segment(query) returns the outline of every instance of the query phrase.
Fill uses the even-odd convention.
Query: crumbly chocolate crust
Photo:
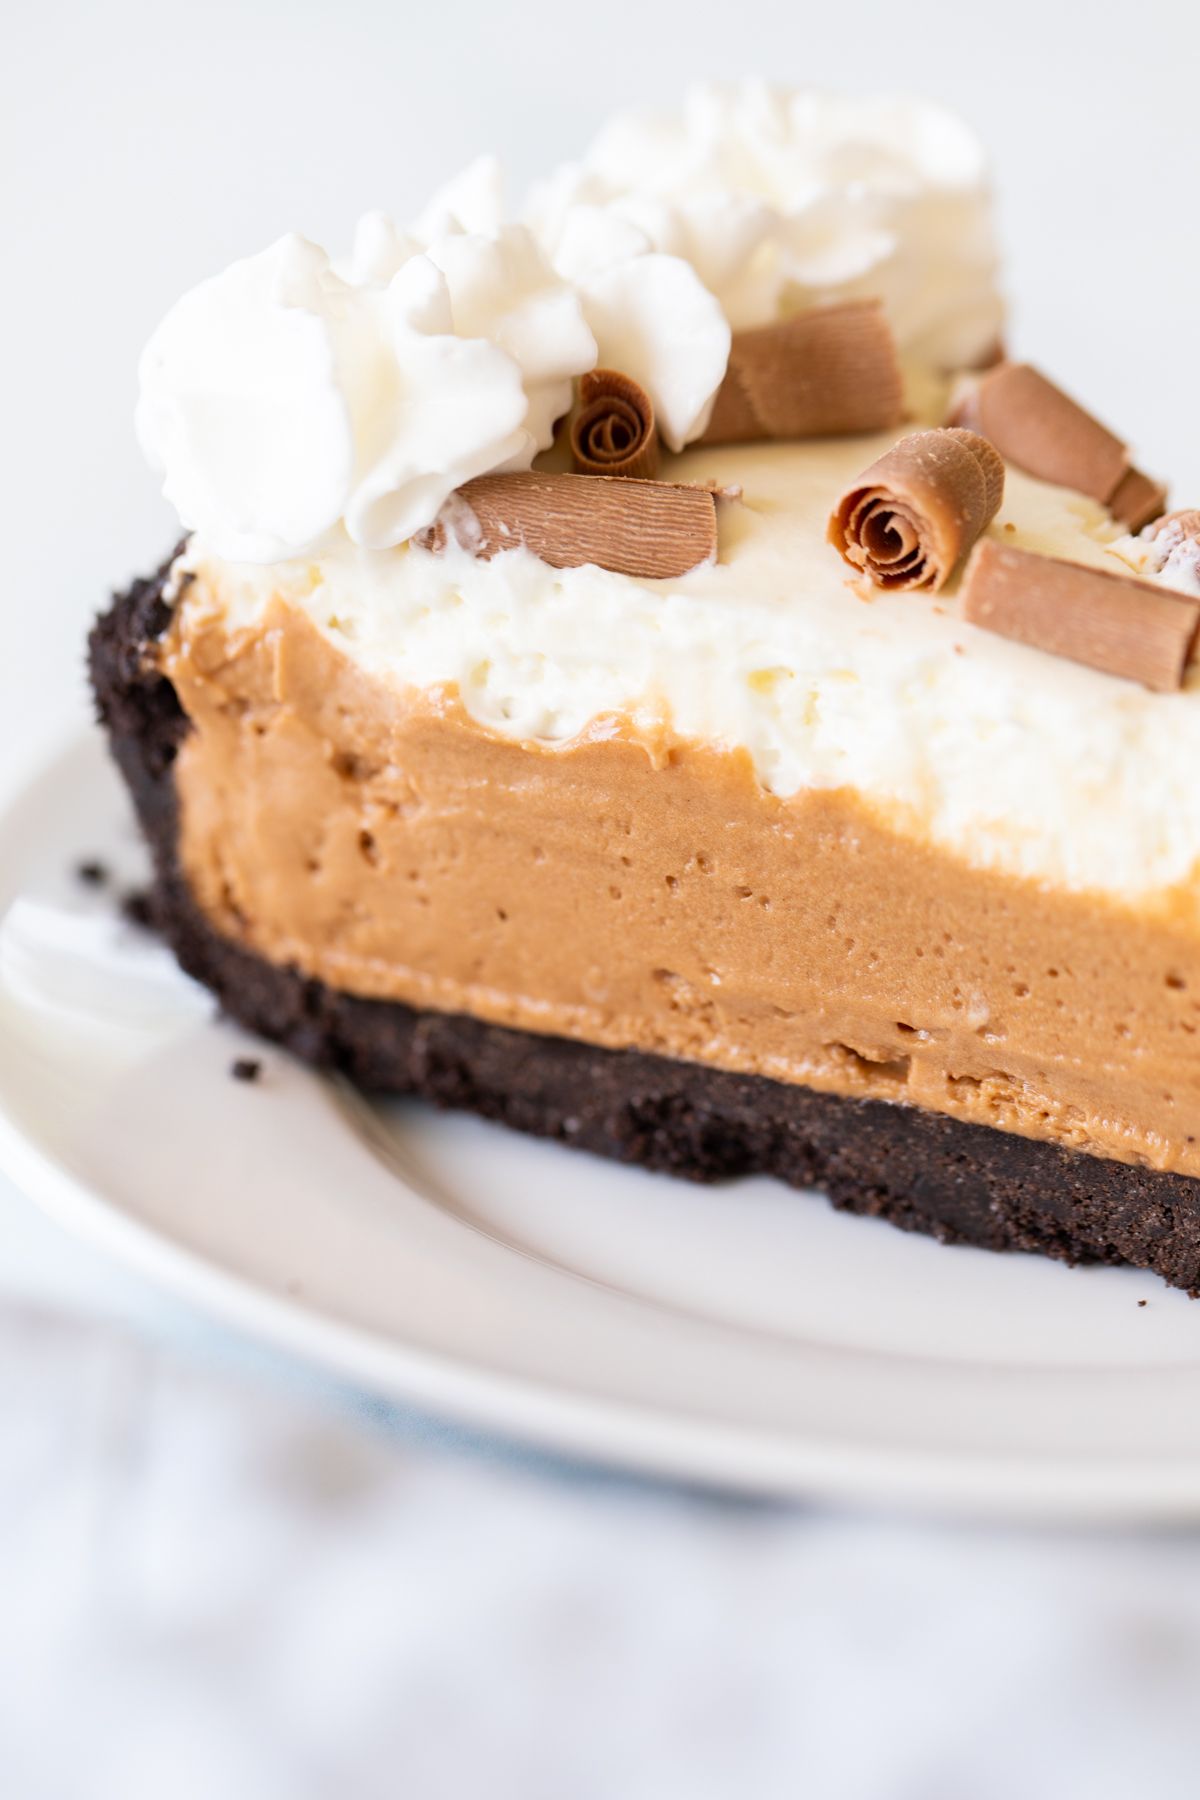
[[[901,1105],[828,1096],[796,1086],[636,1052],[609,1050],[348,994],[257,956],[218,934],[195,906],[178,861],[174,756],[188,726],[173,687],[148,661],[147,649],[169,622],[165,568],[134,585],[96,621],[89,643],[91,677],[100,715],[155,859],[150,914],[185,969],[213,991],[227,1014],[316,1066],[340,1071],[365,1089],[418,1096],[609,1157],[702,1182],[762,1172],[795,1186],[822,1188],[840,1209],[886,1219],[904,1229],[997,1250],[1027,1250],[1068,1262],[1132,1263],[1194,1293],[1200,1288],[1200,1179],[1118,1163]]]

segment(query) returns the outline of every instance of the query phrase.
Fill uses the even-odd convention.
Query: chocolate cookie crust
[[[212,989],[227,1014],[318,1067],[338,1070],[366,1089],[417,1096],[607,1156],[703,1182],[754,1172],[826,1191],[835,1206],[953,1242],[1037,1252],[1068,1262],[1130,1263],[1194,1293],[1200,1286],[1200,1180],[1098,1158],[901,1105],[828,1096],[795,1086],[636,1052],[609,1050],[347,994],[249,952],[214,931],[192,900],[176,854],[179,825],[172,764],[188,724],[171,683],[150,665],[145,651],[169,622],[165,568],[132,586],[95,623],[89,645],[91,678],[100,715],[153,854],[152,917],[186,971]]]

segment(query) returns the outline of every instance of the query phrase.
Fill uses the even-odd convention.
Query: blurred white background
[[[573,1480],[421,1443],[411,1421],[386,1418],[367,1433],[315,1383],[281,1398],[281,1373],[196,1374],[197,1328],[40,1229],[12,1191],[0,1190],[0,1292],[26,1297],[0,1314],[0,1785],[4,1800],[305,1800],[407,1795],[643,1800],[806,1793],[824,1800],[1001,1800],[1195,1792],[1191,1718],[1200,1663],[1200,1596],[1193,1540],[1040,1540],[737,1508]],[[781,7],[776,0],[407,3],[403,0],[9,0],[0,10],[0,179],[5,230],[0,499],[6,549],[0,670],[0,790],[84,708],[81,635],[107,588],[157,561],[174,532],[131,433],[136,359],[148,332],[181,288],[291,227],[339,244],[368,206],[409,214],[437,182],[485,147],[505,157],[515,187],[578,148],[613,107],[672,99],[690,78],[765,73],[782,82],[924,91],[967,112],[993,151],[1013,313],[1012,340],[1136,443],[1143,466],[1172,475],[1179,501],[1200,500],[1196,359],[1199,8],[1157,0],[1082,8],[1073,0],[1012,0],[1000,10],[917,0]],[[63,1297],[137,1324],[130,1336],[38,1310]]]

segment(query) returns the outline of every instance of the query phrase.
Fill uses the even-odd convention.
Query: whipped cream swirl
[[[1137,540],[1127,540],[1141,557],[1140,574],[1194,598],[1200,599],[1200,515],[1175,513],[1146,527]]]
[[[228,560],[271,561],[324,547],[340,524],[353,542],[376,550],[401,543],[430,522],[453,490],[472,477],[503,467],[526,467],[552,440],[554,420],[569,407],[574,376],[595,364],[596,347],[573,291],[551,270],[526,228],[510,225],[491,238],[460,231],[424,249],[377,216],[362,222],[347,276],[338,272],[323,249],[294,234],[195,288],[168,313],[142,355],[137,430],[145,453],[164,475],[164,491],[187,527],[199,530]]]
[[[918,363],[952,370],[976,363],[993,348],[1003,321],[985,161],[979,142],[956,117],[927,102],[777,90],[760,81],[694,87],[678,111],[616,117],[603,129],[581,162],[565,167],[531,194],[528,216],[557,266],[574,279],[584,258],[591,267],[648,250],[681,258],[716,298],[734,330],[765,324],[818,303],[869,295],[885,302],[901,351]]]
[[[501,173],[493,158],[480,158],[439,191],[407,232],[379,213],[363,218],[344,262],[294,234],[199,285],[170,310],[142,355],[137,433],[182,521],[228,560],[273,561],[326,548],[341,535],[368,549],[396,546],[430,523],[453,490],[482,472],[530,466],[571,404],[574,378],[598,364],[621,368],[649,391],[667,447],[679,451],[703,433],[728,362],[732,331],[845,297],[878,296],[886,306],[902,352],[914,363],[954,369],[982,359],[1002,322],[981,150],[956,119],[929,105],[782,93],[757,83],[695,89],[679,113],[615,119],[579,164],[567,165],[533,192],[518,224],[506,222]]]

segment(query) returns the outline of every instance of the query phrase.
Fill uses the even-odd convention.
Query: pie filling
[[[253,618],[232,622],[197,575],[159,652],[192,725],[176,759],[181,862],[196,900],[218,930],[261,955],[349,992],[613,1047],[644,1050],[840,1094],[897,1101],[1102,1156],[1200,1175],[1200,1000],[1189,889],[1138,896],[1073,888],[978,865],[915,828],[911,815],[849,785],[770,793],[745,748],[721,748],[631,714],[607,713],[561,744],[524,741],[473,718],[452,684],[409,687],[364,668],[293,602],[278,595]]]

